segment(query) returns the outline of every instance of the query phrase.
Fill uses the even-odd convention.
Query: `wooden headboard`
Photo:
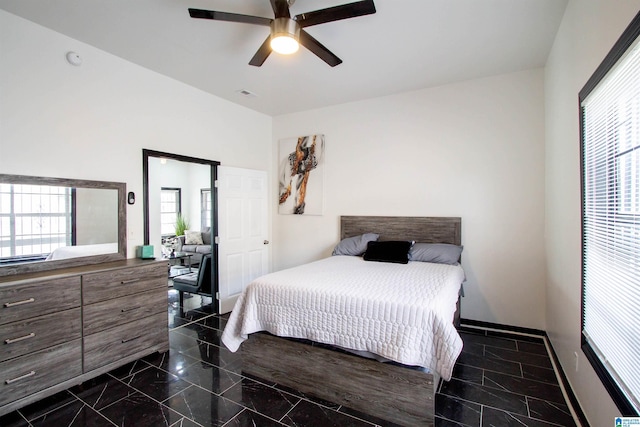
[[[368,233],[378,233],[380,241],[397,240],[412,240],[425,243],[445,243],[461,245],[461,217],[408,217],[386,216],[341,216],[341,239]]]

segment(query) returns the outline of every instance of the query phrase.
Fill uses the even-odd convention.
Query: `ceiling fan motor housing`
[[[271,25],[271,37],[273,38],[282,36],[295,38],[294,39],[299,41],[300,29],[300,25],[294,20],[290,18],[283,17],[274,19]]]

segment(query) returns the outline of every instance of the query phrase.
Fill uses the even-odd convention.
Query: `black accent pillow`
[[[409,241],[370,241],[368,243],[366,251],[363,258],[366,261],[371,261],[395,263],[407,264],[409,259],[409,251],[413,243]]]

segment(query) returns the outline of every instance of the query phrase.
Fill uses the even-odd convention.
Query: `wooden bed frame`
[[[290,340],[263,333],[250,334],[249,339],[242,344],[243,372],[298,390],[306,394],[355,409],[403,426],[434,426],[435,391],[439,383],[439,376],[396,364],[382,363],[345,352],[332,350],[322,345],[313,345],[297,340]],[[413,240],[417,242],[461,244],[461,217],[399,217],[377,216],[342,216],[341,221],[341,239],[371,232],[378,233],[381,240]],[[459,301],[455,319],[459,319]]]

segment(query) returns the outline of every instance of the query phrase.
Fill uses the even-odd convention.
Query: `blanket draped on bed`
[[[456,360],[462,349],[462,341],[452,323],[460,285],[464,279],[464,272],[460,266],[419,262],[400,264],[368,262],[359,257],[345,256],[334,256],[329,258],[262,276],[250,283],[237,301],[222,336],[223,343],[234,353],[251,332],[265,331],[281,337],[301,338],[349,349],[369,352],[406,365],[423,367],[436,372],[445,380],[449,380]]]

